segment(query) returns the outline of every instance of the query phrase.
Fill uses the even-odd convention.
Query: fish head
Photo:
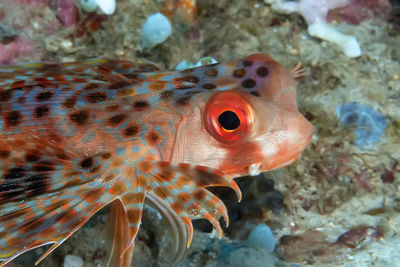
[[[220,84],[229,80],[234,84],[227,90],[219,90],[198,94],[192,101],[192,112],[184,118],[179,127],[173,157],[174,161],[206,166],[220,170],[227,176],[234,177],[246,175],[255,175],[261,172],[280,168],[288,165],[296,161],[311,139],[313,131],[313,127],[297,109],[295,81],[291,72],[268,56],[258,54],[250,56],[239,62],[231,64],[222,65]],[[223,87],[218,85],[218,78],[216,81],[217,87]]]

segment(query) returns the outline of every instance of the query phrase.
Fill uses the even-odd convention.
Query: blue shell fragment
[[[384,130],[387,126],[386,120],[384,116],[379,112],[374,110],[370,107],[366,105],[355,102],[348,102],[350,103],[345,103],[337,107],[336,111],[340,126],[349,126],[351,125],[356,127],[355,131],[357,138],[355,145],[361,148],[367,147],[379,141],[383,134]]]

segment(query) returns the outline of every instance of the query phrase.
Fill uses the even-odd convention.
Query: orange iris
[[[227,143],[241,140],[248,136],[253,124],[253,118],[250,105],[238,92],[226,91],[224,92],[220,92],[213,96],[206,105],[205,116],[206,127],[209,133],[216,139],[221,142]]]

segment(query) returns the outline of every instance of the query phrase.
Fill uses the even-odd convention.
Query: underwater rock
[[[229,255],[225,260],[220,266],[241,266],[264,267],[272,267],[276,265],[275,263],[277,260],[273,255],[260,251],[250,247],[242,247],[233,251]]]
[[[222,241],[220,242],[221,248],[221,254],[219,258],[219,262],[218,266],[241,266],[264,267],[271,267],[276,265],[277,259],[274,255],[267,251],[262,249],[252,247],[248,242],[228,243]]]
[[[356,139],[355,145],[362,148],[367,147],[379,141],[383,134],[384,130],[387,126],[387,124],[383,115],[366,105],[361,104],[354,102],[350,102],[341,105],[337,107],[336,111],[340,126],[347,126],[352,125],[356,126],[355,132],[357,136],[357,141]]]

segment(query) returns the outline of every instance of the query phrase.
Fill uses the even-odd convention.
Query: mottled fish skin
[[[121,60],[97,59],[79,62],[59,64],[37,63],[0,67],[0,257],[2,266],[24,252],[46,244],[54,244],[39,260],[41,260],[83,225],[89,218],[106,205],[111,203],[113,216],[113,265],[118,266],[129,266],[135,237],[139,229],[144,199],[159,209],[175,228],[177,243],[176,253],[181,254],[182,247],[190,245],[193,231],[191,219],[206,218],[222,234],[218,220],[222,217],[228,220],[226,207],[218,198],[207,190],[207,186],[227,186],[233,189],[240,200],[240,190],[232,178],[279,168],[295,162],[309,142],[312,134],[312,125],[297,111],[295,83],[292,73],[267,55],[255,54],[236,62],[209,65],[182,71],[163,72],[149,62],[134,63]]]

